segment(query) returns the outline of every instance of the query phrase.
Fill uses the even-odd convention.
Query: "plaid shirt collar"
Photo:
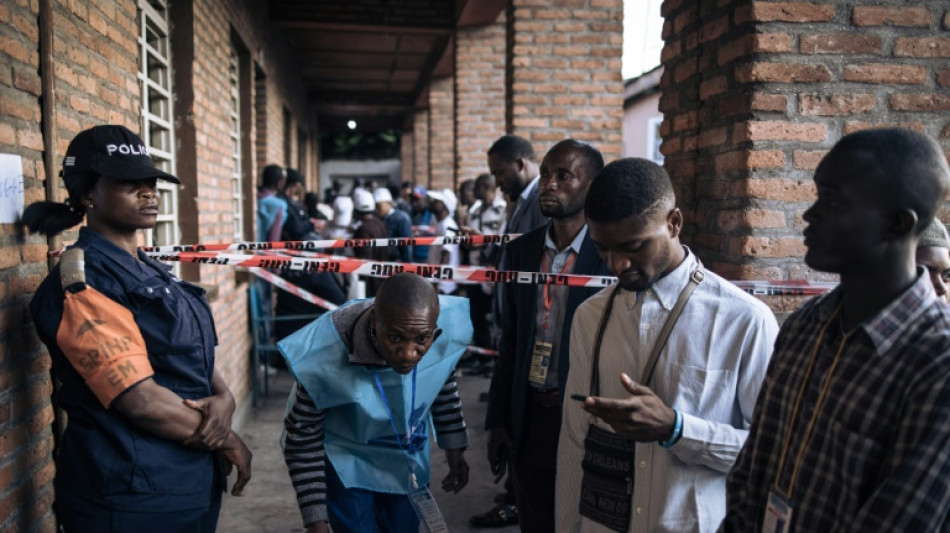
[[[858,327],[864,330],[874,345],[878,355],[885,354],[925,310],[935,304],[936,297],[930,281],[923,268],[917,267],[917,280],[905,291],[876,314],[861,323]],[[843,297],[842,290],[839,285],[818,304],[818,316],[822,323],[829,321]]]

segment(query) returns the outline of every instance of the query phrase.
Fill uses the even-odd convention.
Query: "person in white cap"
[[[394,201],[390,191],[384,187],[379,187],[374,191],[373,196],[376,203],[376,213],[384,223],[390,238],[412,238],[412,221],[407,213],[394,207]],[[411,262],[410,246],[388,247],[389,253],[388,260],[407,263]]]
[[[429,209],[434,215],[437,221],[434,232],[435,236],[454,236],[459,234],[459,228],[452,215],[456,207],[456,197],[450,189],[444,189],[440,191],[428,191]],[[458,245],[429,246],[428,263],[455,266],[459,266],[459,252]],[[458,284],[452,281],[439,281],[438,286],[439,291],[444,294],[454,294],[458,288]]]
[[[339,194],[333,201],[332,205],[334,213],[331,226],[327,236],[332,239],[342,239],[349,238],[351,230],[352,216],[354,208],[354,204],[353,200],[350,196]]]
[[[357,188],[353,194],[355,218],[353,238],[358,239],[385,239],[389,237],[385,224],[374,214],[376,203],[372,193],[364,188]],[[352,252],[358,258],[376,261],[389,261],[389,250],[385,247],[355,247]],[[377,290],[383,279],[379,278],[360,277],[366,284],[366,296],[375,296]]]
[[[933,285],[939,300],[950,301],[950,238],[945,226],[939,219],[935,218],[918,240],[915,257],[917,265],[925,267]]]

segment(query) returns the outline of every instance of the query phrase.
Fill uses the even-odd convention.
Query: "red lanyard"
[[[542,287],[543,303],[545,313],[543,319],[543,329],[547,332],[548,322],[548,318],[552,305],[552,301],[549,295],[549,284],[544,284]],[[560,272],[561,273],[566,272],[576,258],[576,254],[572,251]],[[544,252],[542,260],[542,270],[546,272],[548,268],[544,264],[547,259],[547,254]]]

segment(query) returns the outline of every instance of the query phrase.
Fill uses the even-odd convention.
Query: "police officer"
[[[23,214],[23,223],[32,231],[53,235],[86,220],[77,240],[38,288],[30,307],[38,333],[50,352],[54,371],[61,382],[53,402],[67,413],[68,421],[56,460],[55,486],[58,517],[66,532],[101,532],[214,531],[226,482],[223,471],[236,465],[239,475],[231,493],[239,496],[250,477],[251,453],[230,427],[235,401],[214,365],[215,331],[212,314],[203,290],[172,275],[167,268],[136,249],[136,231],[153,227],[160,209],[156,179],[179,183],[179,179],[156,168],[140,138],[125,127],[96,126],[78,134],[68,146],[62,174],[69,196],[64,203],[41,202],[30,205]]]

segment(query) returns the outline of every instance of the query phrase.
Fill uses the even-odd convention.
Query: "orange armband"
[[[57,344],[104,407],[108,408],[113,400],[124,391],[154,374],[148,358],[144,340],[131,312],[126,308],[91,287],[83,285],[78,292],[66,291],[63,315],[57,334]]]

